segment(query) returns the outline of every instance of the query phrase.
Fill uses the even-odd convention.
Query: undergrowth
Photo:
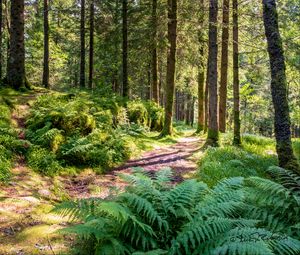
[[[158,131],[162,128],[163,109],[154,103],[139,101],[124,101],[124,99],[114,96],[110,97],[103,97],[81,92],[83,93],[70,94],[55,93],[38,97],[32,108],[26,124],[26,137],[33,145],[27,153],[27,158],[30,166],[35,170],[47,175],[54,175],[60,172],[64,167],[73,166],[86,167],[84,166],[92,167],[99,172],[106,171],[115,166],[127,160],[131,155],[135,153],[136,147],[134,143],[136,137],[141,137],[150,130]]]
[[[300,253],[299,209],[300,203],[299,177],[283,169],[273,167],[268,170],[281,184],[258,177],[236,177],[223,180],[210,189],[205,183],[194,180],[188,180],[176,186],[171,185],[170,179],[172,175],[171,170],[165,169],[150,178],[143,170],[137,169],[135,175],[123,175],[122,177],[129,185],[123,193],[109,199],[91,199],[65,202],[57,206],[55,211],[81,223],[65,228],[62,232],[67,235],[74,233],[77,237],[77,245],[73,248],[74,254],[185,254],[222,254],[227,255],[266,254],[285,254],[295,255]]]

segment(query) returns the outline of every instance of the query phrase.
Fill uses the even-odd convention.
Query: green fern
[[[210,190],[206,184],[192,180],[188,180],[174,187],[170,183],[171,174],[169,168],[159,172],[154,176],[150,176],[142,169],[135,169],[133,175],[120,175],[129,185],[125,191],[111,200],[102,200],[98,199],[69,202],[58,206],[56,210],[75,219],[83,221],[83,223],[72,226],[63,231],[77,234],[80,245],[89,247],[86,252],[81,250],[79,254],[130,254],[170,254],[174,255],[181,254],[215,254],[234,255],[261,254],[295,255],[300,253],[299,231],[300,227],[297,206],[297,202],[294,198],[294,190],[275,182],[255,177],[245,179],[240,177],[223,180]]]

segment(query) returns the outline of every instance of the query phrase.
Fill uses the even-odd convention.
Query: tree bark
[[[14,89],[19,89],[25,86],[25,58],[24,35],[24,0],[11,0],[11,31],[10,44],[8,73],[7,76],[9,86],[16,88]]]
[[[129,96],[128,77],[128,17],[127,19],[128,11],[128,4],[127,0],[123,0],[122,5],[122,17],[123,21],[122,28],[123,41],[123,45],[122,49],[123,49],[122,55],[123,59],[123,92],[122,90],[123,97],[127,97]]]
[[[6,19],[5,23],[7,31],[7,35],[6,42],[7,46],[6,59],[6,74],[8,74],[9,61],[10,43],[10,25],[9,14],[9,10],[8,1],[6,0],[4,0],[5,12],[5,21]]]
[[[218,0],[210,0],[209,13],[209,45],[208,68],[208,75],[207,80],[208,78],[209,100],[209,115],[208,130],[207,143],[213,146],[218,146],[218,91],[217,93],[218,88],[217,84],[218,74],[217,66],[218,56],[217,33],[218,4]]]
[[[81,88],[85,88],[85,0],[81,0],[81,15],[80,34],[80,40],[81,44],[80,49],[81,47],[80,54],[80,86]]]
[[[238,23],[238,0],[233,0],[232,7],[233,5],[233,86],[234,108],[234,131],[233,144],[236,145],[240,145],[241,143],[240,126],[240,107],[239,76],[239,44]]]
[[[167,66],[166,89],[165,112],[164,127],[161,134],[163,136],[172,135],[172,128],[173,106],[174,102],[175,84],[175,78],[176,56],[176,51],[177,29],[177,0],[168,0],[168,40],[169,44],[167,60]]]
[[[0,79],[2,79],[2,72],[3,58],[2,45],[3,29],[2,30],[3,26],[3,15],[2,0],[0,0]]]
[[[157,53],[157,0],[153,0],[152,3],[152,95],[153,101],[154,101],[159,104],[159,96],[158,77],[158,72]]]
[[[93,83],[94,65],[94,0],[90,0],[90,36],[89,58],[89,80],[88,84],[90,89],[94,88],[93,87]]]
[[[219,99],[219,128],[220,132],[225,133],[226,131],[226,115],[227,91],[228,69],[228,50],[229,28],[229,0],[223,0],[223,14],[222,35],[222,46],[221,67],[221,78],[220,82]]]
[[[205,132],[207,132],[208,126],[209,107],[208,101],[209,97],[209,93],[208,78],[208,67],[206,70],[206,75],[205,88],[205,92],[204,97],[205,97],[204,101],[205,115],[204,122],[205,120],[204,131]],[[207,67],[208,65],[208,60],[207,62]]]
[[[44,50],[43,69],[43,79],[42,81],[43,85],[45,88],[49,88],[49,25],[48,12],[49,14],[48,5],[48,0],[44,0],[44,7],[43,12],[44,12],[43,16],[44,22]]]
[[[203,33],[204,27],[204,0],[200,0],[200,7],[199,26],[198,37],[199,49],[200,61],[198,69],[198,118],[197,129],[197,133],[199,133],[204,130],[205,126],[204,115],[204,83],[205,77],[204,70],[205,72],[204,53],[204,31]]]
[[[271,87],[272,97],[275,113],[275,126],[276,148],[280,166],[294,171],[300,174],[300,167],[293,153],[291,138],[290,122],[288,98],[286,77],[285,68],[286,70],[284,55],[281,38],[278,25],[278,16],[276,8],[276,0],[263,0],[263,15],[265,30],[268,46],[271,74]]]

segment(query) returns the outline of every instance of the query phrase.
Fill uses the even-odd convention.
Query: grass
[[[241,148],[231,146],[232,136],[231,134],[221,135],[221,142],[222,146],[217,148],[208,148],[202,157],[199,162],[199,167],[197,175],[198,179],[205,182],[210,186],[214,185],[224,178],[228,178],[236,176],[241,176],[245,177],[254,176],[267,177],[266,170],[273,165],[277,165],[277,161],[275,149],[275,141],[269,138],[247,134],[243,135],[243,140]]]

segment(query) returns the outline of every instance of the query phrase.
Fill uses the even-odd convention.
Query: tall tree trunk
[[[81,43],[80,48],[81,46],[80,55],[80,87],[85,88],[85,0],[81,0],[81,16],[80,35],[80,39]]]
[[[43,85],[45,88],[49,88],[49,25],[48,12],[49,14],[48,5],[48,0],[44,0],[44,11],[43,9],[44,14],[43,19],[44,17],[44,51],[43,70],[43,82],[42,80]]]
[[[278,16],[276,8],[276,0],[263,0],[263,14],[266,38],[267,38],[271,72],[271,86],[272,98],[275,111],[275,126],[276,148],[280,166],[294,171],[300,174],[300,167],[293,153],[291,138],[290,122],[288,98],[285,68],[285,61],[281,38],[278,26]]]
[[[241,143],[240,126],[240,107],[239,76],[239,47],[238,49],[239,44],[238,23],[238,0],[233,0],[232,7],[233,5],[233,86],[234,108],[234,133],[233,144],[236,145],[240,145]]]
[[[199,133],[204,130],[205,123],[204,122],[204,83],[205,77],[204,70],[205,72],[204,53],[204,43],[205,45],[204,38],[204,31],[203,33],[204,27],[204,0],[200,0],[200,7],[199,26],[198,37],[199,49],[200,61],[198,69],[198,118],[197,133]]]
[[[218,58],[217,31],[218,4],[218,0],[210,0],[209,15],[209,45],[208,68],[208,75],[207,80],[208,78],[209,100],[209,115],[208,130],[207,143],[213,146],[218,145],[218,94],[217,92],[218,88],[217,84],[218,76],[217,64]]]
[[[90,0],[90,36],[89,58],[89,80],[88,84],[90,89],[94,88],[93,87],[93,82],[94,64],[94,0]]]
[[[123,22],[122,26],[123,42],[123,48],[122,46],[123,53],[122,51],[123,59],[123,78],[122,76],[123,82],[123,97],[127,97],[129,96],[128,77],[128,21],[127,17],[128,13],[128,4],[127,0],[123,0],[122,5],[122,16]]]
[[[2,45],[3,29],[2,30],[3,26],[3,15],[2,0],[0,0],[0,79],[2,79],[2,72],[3,58]]]
[[[164,126],[161,135],[164,136],[168,135],[172,135],[172,128],[173,106],[174,102],[175,82],[175,78],[176,56],[176,51],[177,29],[177,0],[168,0],[168,40],[169,44],[167,60],[167,66],[166,89],[165,112]]]
[[[219,128],[220,132],[225,133],[226,129],[226,116],[227,90],[228,68],[228,50],[229,28],[229,0],[223,0],[223,11],[222,42],[222,46],[221,67],[221,78],[220,82],[219,99],[220,99],[219,104]]]
[[[5,23],[7,31],[7,35],[6,42],[7,46],[6,59],[6,75],[8,74],[9,60],[10,43],[10,25],[9,12],[9,8],[8,1],[6,0],[4,0],[5,12],[5,21],[6,19]]]
[[[25,58],[24,35],[24,0],[11,0],[11,33],[10,44],[8,74],[7,73],[8,84],[16,89],[20,89],[20,88],[25,86]]]
[[[158,76],[158,72],[157,53],[157,0],[153,0],[152,3],[152,50],[152,97],[155,102],[159,104],[159,95]]]
[[[205,92],[204,97],[205,97],[204,101],[205,115],[204,122],[205,120],[204,131],[205,132],[207,132],[208,126],[209,107],[208,101],[209,99],[209,92],[208,75],[208,67],[206,70],[206,75],[205,88]],[[208,65],[208,60],[207,62],[207,67]]]

